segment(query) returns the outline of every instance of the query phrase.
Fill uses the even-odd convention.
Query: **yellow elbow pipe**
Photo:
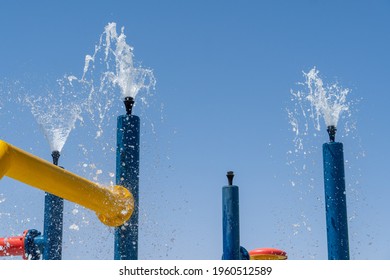
[[[0,140],[0,180],[4,175],[39,189],[83,206],[96,212],[101,222],[109,226],[119,226],[125,223],[132,215],[134,208],[134,200],[132,194],[125,188],[121,186],[115,186],[111,189],[102,187],[86,179],[72,173],[61,168]]]

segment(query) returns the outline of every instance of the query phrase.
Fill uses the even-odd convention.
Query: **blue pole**
[[[223,253],[222,260],[240,260],[240,239],[239,230],[239,191],[238,186],[232,185],[233,177],[234,176],[233,172],[229,171],[228,173],[229,185],[222,188],[222,201],[223,223]]]
[[[56,196],[49,193],[45,193],[44,223],[44,234],[43,234],[45,243],[43,252],[42,256],[43,260],[61,260],[62,256],[62,244],[63,222],[63,211],[64,203],[62,198]],[[57,151],[53,151],[52,154],[53,160],[53,164],[58,165],[58,160],[61,154]]]
[[[134,211],[130,219],[122,226],[116,227],[115,232],[115,245],[114,260],[138,260],[138,219],[139,197],[139,161],[140,121],[139,117],[131,114],[131,107],[134,102],[131,98],[130,102],[132,103],[129,111],[127,102],[129,99],[125,99],[125,104],[127,109],[127,114],[119,116],[117,121],[117,148],[116,171],[116,184],[127,188],[132,194],[134,198]]]
[[[323,159],[324,175],[325,197],[327,233],[328,251],[328,260],[349,260],[349,244],[348,235],[347,212],[346,200],[344,167],[343,144],[338,142],[334,142],[334,134],[332,139],[331,137],[331,142],[323,144]]]

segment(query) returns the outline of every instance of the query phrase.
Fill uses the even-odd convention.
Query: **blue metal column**
[[[239,191],[238,187],[232,184],[234,174],[230,170],[227,175],[229,181],[229,185],[222,188],[222,201],[223,223],[223,253],[222,260],[240,260],[240,240],[239,217]]]
[[[130,99],[125,99],[127,114],[118,117],[117,128],[117,148],[116,171],[116,184],[127,188],[132,194],[134,198],[134,211],[130,219],[122,226],[116,227],[115,232],[115,247],[114,260],[138,260],[138,219],[139,197],[139,158],[140,124],[139,116],[131,115],[131,108],[129,111],[127,102]],[[134,102],[131,98],[131,107]]]
[[[343,144],[338,142],[334,142],[334,134],[332,139],[331,137],[331,142],[323,144],[323,159],[324,175],[325,197],[327,233],[328,251],[328,260],[349,260],[349,244],[348,235],[347,212],[346,200],[344,167]]]
[[[61,260],[62,256],[62,246],[63,224],[63,211],[64,203],[62,198],[56,196],[49,193],[45,193],[44,223],[44,234],[43,234],[45,242],[44,248],[42,256],[43,260]],[[58,160],[61,154],[57,151],[53,151],[52,154],[53,160],[53,164],[58,165]]]

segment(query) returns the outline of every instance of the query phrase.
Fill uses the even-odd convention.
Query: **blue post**
[[[223,223],[223,253],[222,260],[240,260],[240,240],[239,217],[239,191],[238,186],[232,185],[233,177],[234,175],[232,171],[228,172],[229,185],[223,187],[222,192],[222,201]]]
[[[130,219],[122,226],[116,227],[115,232],[115,245],[114,260],[138,260],[138,219],[139,197],[139,158],[140,124],[139,116],[131,115],[131,108],[134,102],[132,98],[126,98],[125,103],[128,114],[119,116],[117,121],[117,148],[116,171],[116,184],[123,186],[131,192],[134,198],[134,211]],[[129,106],[128,102],[132,102]]]
[[[62,244],[63,222],[63,210],[64,204],[63,199],[54,195],[45,192],[44,224],[44,234],[43,234],[45,242],[42,258],[45,260],[61,260],[62,256]],[[61,154],[57,151],[53,151],[52,154],[53,160],[53,164],[58,165],[58,160]]]
[[[334,142],[334,134],[331,138],[331,142],[323,144],[323,158],[325,195],[326,217],[327,231],[328,253],[328,260],[349,260],[349,246],[348,235],[347,212],[346,203],[345,180],[344,167],[343,144],[338,142]]]

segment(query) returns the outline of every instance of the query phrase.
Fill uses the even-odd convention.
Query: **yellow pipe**
[[[102,187],[90,181],[63,169],[0,140],[0,180],[3,176],[7,176],[24,183],[44,191],[55,195],[83,206],[96,212],[101,222],[109,226],[119,226],[125,223],[132,215],[134,208],[134,200],[132,194],[125,188],[121,186],[115,186],[110,189]]]

